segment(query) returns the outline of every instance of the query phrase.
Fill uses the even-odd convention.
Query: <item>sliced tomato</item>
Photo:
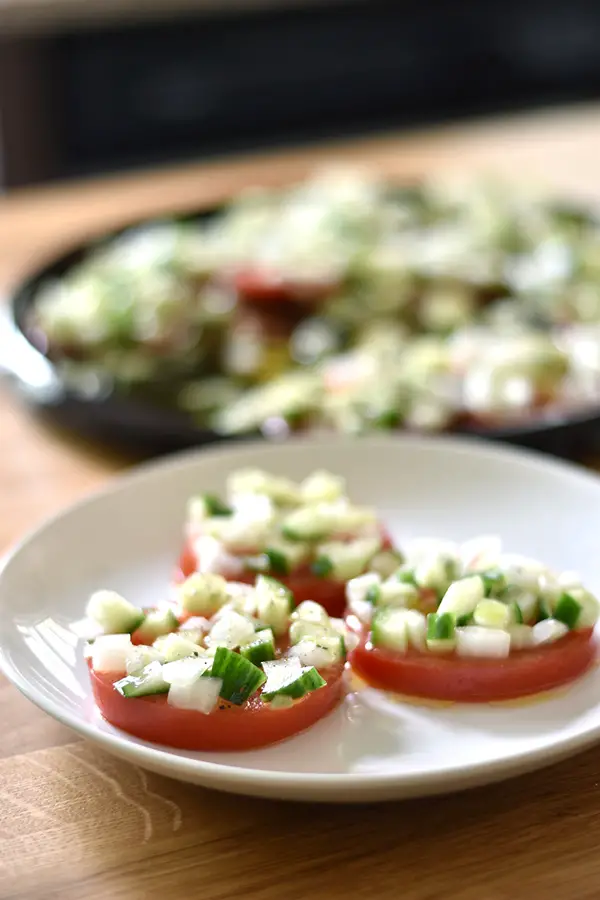
[[[132,699],[123,697],[113,686],[123,673],[95,673],[90,663],[89,668],[94,699],[104,719],[114,726],[140,739],[180,749],[215,752],[248,750],[272,744],[290,737],[312,726],[334,708],[341,700],[344,688],[343,674],[344,668],[342,664],[320,672],[327,682],[324,687],[310,693],[289,707],[275,708],[256,695],[240,707],[221,701],[210,714],[175,708],[168,703],[166,694]]]
[[[372,686],[406,695],[438,700],[462,702],[487,702],[515,699],[548,691],[569,683],[584,674],[596,662],[597,650],[592,629],[571,632],[553,644],[514,652],[507,658],[501,660],[460,658],[454,654],[441,655],[413,650],[403,654],[371,646],[369,632],[364,632],[358,645],[350,654],[350,663],[355,672]]]

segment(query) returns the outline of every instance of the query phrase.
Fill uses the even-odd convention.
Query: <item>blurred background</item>
[[[109,0],[0,0],[0,68],[1,164],[0,184],[5,191],[19,186],[189,158],[199,158],[384,129],[441,122],[470,116],[592,98],[600,94],[600,4],[582,1],[506,0],[435,2],[360,0]]]

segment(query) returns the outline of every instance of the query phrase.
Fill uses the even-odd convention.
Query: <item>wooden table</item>
[[[242,894],[257,900],[287,895],[293,900],[379,896],[409,900],[516,900],[527,897],[597,900],[600,893],[600,754],[594,749],[565,764],[505,784],[451,797],[362,808],[304,807],[231,797],[171,782],[112,759],[41,713],[0,678],[0,898],[47,900],[156,900],[202,897],[211,900]],[[176,169],[14,194],[0,204],[0,284],[7,286],[52,253],[81,237],[144,215],[213,203],[246,183],[277,183],[300,175],[326,160],[364,161],[395,175],[410,177],[433,171],[492,169],[541,180],[573,192],[600,197],[600,108],[584,108],[445,130]],[[41,426],[0,385],[0,550],[38,521],[98,485],[129,463]]]

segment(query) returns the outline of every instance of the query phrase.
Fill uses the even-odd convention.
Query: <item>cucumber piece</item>
[[[427,616],[427,641],[443,641],[455,639],[455,620],[451,613],[432,613]]]
[[[479,574],[482,579],[484,586],[484,592],[486,597],[491,598],[499,598],[508,585],[505,573],[496,568],[472,574]]]
[[[305,503],[312,504],[320,502],[332,502],[341,498],[344,496],[346,488],[345,480],[341,477],[332,474],[326,471],[315,471],[300,483],[300,491],[302,499]]]
[[[257,602],[256,609],[258,619],[273,630],[275,636],[280,637],[287,633],[289,625],[291,612],[294,606],[293,597],[291,591],[278,581],[268,576],[259,575],[256,581],[255,589]]]
[[[189,657],[197,657],[205,654],[204,649],[187,637],[184,632],[174,632],[161,636],[154,641],[153,648],[162,655],[166,663]]]
[[[377,602],[380,593],[381,583],[381,578],[377,573],[369,572],[348,581],[345,592],[347,600],[350,606],[357,603],[372,602]]]
[[[326,668],[346,659],[345,639],[337,633],[330,632],[319,635],[307,635],[302,638],[289,649],[289,658],[297,657],[303,665],[314,666],[319,669]]]
[[[472,575],[454,582],[449,586],[438,607],[438,613],[452,613],[455,618],[472,614],[480,601],[484,599],[484,586],[482,578],[477,575]]]
[[[326,556],[319,555],[311,565],[311,571],[319,577],[326,578],[333,574],[333,564],[330,558]]]
[[[256,666],[260,666],[264,661],[270,661],[275,659],[275,639],[272,630],[267,628],[256,632],[254,640],[240,647],[240,654]]]
[[[176,615],[170,608],[160,610],[155,610],[147,614],[145,619],[141,626],[137,629],[137,635],[143,643],[152,644],[159,637],[170,633],[177,630],[179,626],[179,622]]]
[[[542,596],[538,598],[536,614],[535,619],[536,623],[552,618],[552,612],[550,604],[547,598]]]
[[[403,565],[394,573],[394,578],[400,583],[410,585],[416,588],[418,587],[414,567]]]
[[[302,666],[289,664],[276,666],[266,670],[268,674],[261,695],[265,700],[270,701],[278,697],[288,697],[292,699],[299,699],[307,694],[325,686],[326,682],[314,667]]]
[[[241,705],[265,683],[267,677],[262,670],[243,656],[225,647],[219,647],[215,654],[210,672],[212,677],[222,679],[222,685],[220,693],[221,698],[235,705]]]
[[[345,506],[338,503],[322,503],[309,506],[301,507],[288,515],[282,525],[282,534],[286,539],[294,541],[307,541],[314,542],[322,540],[333,534],[352,534],[368,525],[376,525],[376,517],[372,511],[364,508]]]
[[[169,684],[190,684],[201,678],[210,677],[213,659],[207,656],[201,656],[197,657],[187,657],[174,660],[163,665],[162,674],[163,680]]]
[[[294,505],[302,500],[299,487],[292,481],[284,477],[274,476],[262,470],[256,469],[242,469],[231,474],[227,480],[227,491],[229,496],[235,496],[256,494],[266,496],[279,505]]]
[[[233,509],[216,495],[211,493],[204,493],[204,494],[191,498],[188,504],[187,511],[188,520],[196,524],[201,524],[208,518],[214,517],[231,516],[233,513]]]
[[[289,631],[290,644],[297,644],[302,639],[307,637],[315,639],[331,635],[333,631],[328,625],[303,619],[292,620]]]
[[[377,573],[382,579],[386,579],[392,576],[404,562],[404,557],[398,550],[380,550],[371,560],[369,565],[370,571]]]
[[[391,606],[407,608],[418,605],[419,597],[419,590],[411,584],[399,581],[393,577],[385,582],[381,585],[377,602],[380,606]]]
[[[371,625],[371,639],[374,646],[399,652],[405,652],[408,646],[408,631],[406,619],[403,614],[404,610],[386,607],[376,610]]]
[[[381,542],[380,538],[364,538],[347,542],[335,541],[320,545],[317,549],[317,557],[316,562],[313,566],[313,572],[316,566],[320,566],[322,571],[318,574],[324,574],[337,581],[348,581],[363,573],[368,566],[370,560],[380,548]]]
[[[590,628],[596,625],[600,613],[600,609],[598,601],[595,596],[584,588],[580,587],[572,588],[568,591],[569,595],[580,604],[581,608],[580,614],[577,623],[577,628]]]
[[[511,618],[511,608],[498,600],[486,598],[478,603],[473,613],[473,620],[475,625],[484,627],[493,628],[505,629],[509,626]]]
[[[511,625],[509,629],[510,639],[510,650],[517,650],[526,649],[532,646],[533,642],[533,630],[531,626],[522,623]]]
[[[582,608],[581,604],[570,594],[565,592],[560,597],[554,611],[554,618],[563,623],[570,629],[575,629],[581,616]]]
[[[301,565],[309,555],[309,549],[307,545],[297,542],[277,541],[271,543],[261,554],[246,560],[246,564],[254,571],[267,574],[278,575],[286,575]]]
[[[520,625],[524,624],[524,620],[523,613],[520,606],[518,602],[512,601],[509,605],[510,615],[510,619],[514,625]]]
[[[162,666],[160,662],[151,662],[138,676],[132,675],[127,676],[114,683],[114,688],[126,698],[136,698],[160,694],[167,693],[169,689],[169,685],[164,679],[162,673]]]
[[[456,560],[444,554],[435,554],[426,557],[416,565],[414,572],[415,581],[418,586],[434,590],[438,595],[442,595],[448,588],[456,577],[457,571],[457,564]]]
[[[108,590],[99,590],[91,595],[86,608],[86,616],[99,624],[106,634],[120,634],[133,632],[141,625],[145,618],[144,612],[116,592]]]
[[[301,603],[296,607],[291,615],[292,622],[299,620],[316,623],[329,627],[330,619],[324,607],[317,603],[309,600]]]
[[[197,615],[210,617],[222,606],[228,601],[227,581],[220,575],[212,573],[194,573],[176,588],[177,598],[185,612]]]

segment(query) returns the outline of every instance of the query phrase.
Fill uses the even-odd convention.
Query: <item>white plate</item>
[[[6,561],[0,580],[0,662],[5,673],[26,696],[51,715],[115,754],[165,775],[229,791],[279,798],[337,801],[377,800],[444,792],[504,778],[560,759],[600,738],[600,668],[559,696],[521,706],[455,706],[435,708],[399,703],[370,688],[351,693],[341,707],[307,733],[265,750],[231,754],[183,753],[134,740],[103,722],[94,708],[80,648],[66,626],[81,614],[89,592],[100,587],[113,587],[141,605],[152,605],[163,597],[177,553],[186,499],[195,491],[221,489],[227,472],[241,466],[260,466],[298,479],[316,468],[327,467],[346,476],[354,499],[375,505],[400,542],[422,534],[462,540],[479,533],[499,533],[509,550],[538,557],[560,568],[578,570],[592,589],[600,590],[600,480],[580,470],[538,456],[466,441],[402,438],[289,443],[273,447],[258,443],[177,457],[139,470],[49,522],[24,541]]]

